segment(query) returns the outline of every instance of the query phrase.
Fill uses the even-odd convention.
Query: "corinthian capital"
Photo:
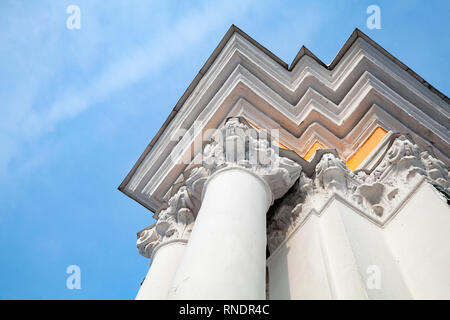
[[[420,155],[420,149],[412,140],[408,135],[399,135],[393,142],[392,146],[390,147],[383,160],[373,173],[374,179],[382,180],[389,174],[394,174],[404,181],[406,183],[416,176],[418,174],[424,175],[425,173]]]
[[[213,141],[205,146],[203,157],[203,166],[212,173],[222,168],[233,166],[239,166],[247,169],[261,176],[269,185],[272,191],[274,199],[279,198],[284,195],[299,177],[301,170],[301,166],[295,162],[287,158],[279,156],[277,143],[272,139],[266,131],[259,131],[250,127],[239,118],[235,117],[228,120]]]
[[[138,234],[137,246],[139,253],[145,257],[150,258],[156,247],[165,243],[178,240],[183,241],[187,241],[191,232],[195,218],[196,207],[193,202],[186,186],[181,186],[175,194],[169,199],[167,208],[160,211],[157,216],[158,219],[155,225],[148,229],[145,229]]]
[[[433,182],[441,187],[445,190],[450,193],[450,183],[449,173],[444,163],[440,160],[436,158],[427,150],[424,150],[426,151],[421,152],[421,158],[425,168],[428,178]]]
[[[156,231],[153,226],[150,227],[143,230],[138,233],[138,239],[136,244],[137,246],[138,252],[143,256],[147,258],[150,258],[153,251],[155,247],[159,244],[160,244],[160,239],[156,232]]]
[[[187,238],[188,234],[190,233],[192,224],[194,221],[194,205],[186,186],[182,186],[168,201],[168,207],[160,212],[158,216],[158,220],[155,227],[156,231],[163,241],[168,239],[179,238]]]

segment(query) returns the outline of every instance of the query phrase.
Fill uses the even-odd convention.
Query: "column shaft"
[[[266,213],[272,200],[269,186],[264,180],[249,170],[238,167],[231,167],[220,170],[212,175],[206,184],[202,203],[190,239],[169,293],[169,299],[265,299],[265,287]]]
[[[157,300],[166,299],[177,269],[186,247],[186,242],[176,241],[164,245],[161,247],[156,249],[156,251],[152,258],[151,265],[144,281],[141,286],[135,300]]]

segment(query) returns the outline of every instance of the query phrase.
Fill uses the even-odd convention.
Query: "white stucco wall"
[[[269,299],[409,299],[450,298],[450,210],[442,196],[428,183],[424,182],[389,222],[382,227],[376,225],[343,201],[334,198],[319,215],[312,214],[267,260],[269,271]],[[374,286],[371,280],[379,274],[381,280]]]
[[[386,238],[394,255],[395,260],[399,267],[410,289],[412,297],[416,299],[450,299],[450,208],[435,188],[425,182],[420,188],[386,227]]]
[[[410,299],[411,297],[389,246],[385,238],[385,230],[376,225],[353,210],[348,206],[340,202],[336,202],[340,215],[345,226],[347,237],[366,292],[367,298],[372,299]],[[371,276],[378,276],[374,273],[380,274],[380,279],[379,286],[370,286]]]
[[[331,298],[331,294],[327,278],[327,272],[322,253],[320,236],[319,231],[319,218],[316,216],[311,216],[301,228],[301,232],[296,232],[268,259],[269,277],[269,299],[322,299]]]

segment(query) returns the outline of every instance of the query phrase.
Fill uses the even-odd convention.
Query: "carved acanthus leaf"
[[[295,162],[287,158],[278,156],[278,146],[265,131],[258,131],[241,122],[239,118],[230,118],[225,124],[223,128],[215,139],[204,148],[203,161],[203,166],[212,173],[225,167],[238,166],[246,168],[261,176],[269,185],[272,191],[274,200],[284,195],[299,177],[301,170],[301,166]]]
[[[136,244],[137,246],[138,252],[143,256],[147,258],[150,258],[154,248],[160,243],[160,239],[156,232],[156,231],[153,226],[152,228],[145,229],[138,233],[138,239]]]
[[[425,174],[420,156],[420,149],[412,140],[408,135],[401,135],[396,138],[378,167],[374,171],[372,175],[375,180],[383,180],[388,175],[395,175],[406,183],[407,183],[418,174]]]
[[[150,229],[145,229],[138,234],[137,247],[140,254],[147,258],[151,257],[154,249],[160,244],[179,239],[184,240],[188,239],[192,230],[196,215],[200,206],[200,200],[204,182],[208,174],[206,168],[198,167],[192,169],[187,179],[169,199],[166,206],[156,215],[157,221],[155,225]]]
[[[353,172],[349,171],[344,162],[331,152],[324,154],[316,166],[314,182],[302,174],[299,180],[299,186],[295,191],[294,195],[289,194],[280,200],[268,222],[268,237],[269,249],[272,253],[296,225],[301,224],[312,211],[320,212],[330,197],[336,194],[358,208],[372,220],[379,225],[383,225],[395,212],[421,181],[425,178],[445,191],[450,194],[449,181],[449,173],[443,162],[435,158],[429,150],[422,151],[408,135],[398,135],[392,143],[377,167],[371,172],[360,170]],[[296,201],[292,201],[295,197]]]
[[[428,150],[421,152],[420,156],[424,165],[428,179],[440,186],[450,194],[449,180],[450,182],[449,172],[446,168],[444,163],[440,160],[434,157]]]

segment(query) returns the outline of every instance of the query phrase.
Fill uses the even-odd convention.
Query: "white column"
[[[215,172],[208,180],[204,188],[202,204],[195,223],[190,239],[169,293],[169,299],[265,299],[266,245],[266,213],[272,201],[272,194],[269,186],[264,179],[249,170],[240,167],[232,166]]]
[[[169,199],[166,207],[157,214],[157,222],[153,225],[143,230],[138,233],[137,248],[140,254],[150,259],[151,263],[148,273],[136,297],[137,300],[146,299],[166,299],[172,282],[182,256],[183,256],[188,238],[191,231],[194,220],[192,202],[186,186],[182,186]]]
[[[141,286],[135,300],[155,300],[166,299],[175,274],[186,247],[186,241],[182,239],[178,239],[178,240],[161,244],[159,248],[155,248],[153,255],[151,259],[151,264],[149,270],[145,279]]]

